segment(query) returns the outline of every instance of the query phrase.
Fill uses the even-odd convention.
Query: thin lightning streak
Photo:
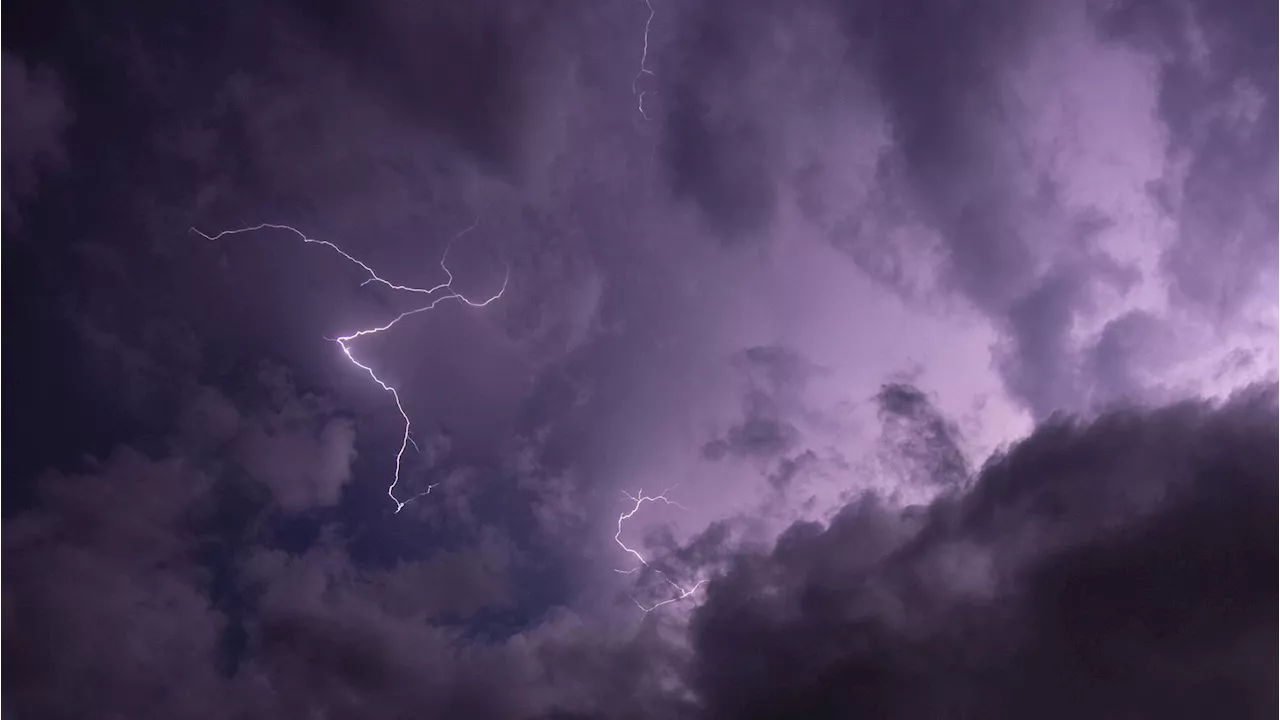
[[[656,496],[647,496],[639,489],[635,495],[623,492],[624,496],[634,501],[634,507],[619,516],[614,540],[624,551],[634,557],[641,564],[629,570],[614,569],[616,573],[629,575],[643,569],[649,569],[658,574],[677,591],[677,595],[647,607],[632,596],[633,602],[646,614],[664,605],[687,598],[695,592],[707,581],[701,579],[694,585],[687,589],[672,581],[665,573],[650,566],[642,554],[626,545],[620,538],[624,522],[636,514],[645,502],[661,502],[683,509],[687,509],[678,503],[667,498],[665,490]]]
[[[643,36],[643,49],[638,72],[633,79],[632,86],[633,95],[637,98],[637,109],[645,120],[650,119],[644,108],[644,99],[648,91],[642,91],[638,89],[638,84],[643,76],[654,76],[653,72],[646,67],[649,50],[649,35],[651,24],[655,16],[655,12],[651,0],[643,0],[650,13],[645,24]]]
[[[499,292],[484,300],[473,301],[452,288],[454,278],[446,263],[449,251],[455,241],[475,228],[481,219],[478,215],[476,221],[452,238],[441,257],[439,264],[446,277],[446,281],[430,288],[420,288],[393,283],[381,277],[369,266],[351,255],[332,242],[310,238],[304,233],[289,225],[265,223],[243,228],[223,231],[211,236],[193,227],[192,231],[212,242],[227,236],[253,232],[266,229],[284,230],[293,233],[306,243],[324,245],[367,272],[369,278],[360,284],[379,283],[392,290],[429,295],[442,291],[447,293],[430,300],[428,304],[402,313],[383,325],[358,330],[352,333],[334,338],[325,338],[337,343],[346,357],[352,364],[366,372],[379,387],[393,397],[396,407],[404,422],[404,431],[401,445],[396,455],[394,478],[387,490],[387,495],[395,504],[397,514],[410,502],[430,493],[437,484],[429,485],[426,489],[402,501],[395,496],[395,489],[399,482],[403,456],[410,444],[419,449],[411,434],[411,421],[403,405],[397,389],[379,378],[372,368],[356,359],[351,347],[352,341],[388,330],[405,318],[433,309],[443,301],[457,299],[471,307],[484,307],[503,296],[506,290],[510,273],[509,265]]]

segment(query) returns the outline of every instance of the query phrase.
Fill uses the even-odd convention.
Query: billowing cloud
[[[4,535],[5,703],[14,716],[632,718],[1089,715],[1270,715],[1270,617],[1276,422],[1275,191],[1274,8],[1243,2],[813,2],[655,3],[406,3],[136,8],[86,4],[69,24],[48,13],[15,13],[6,32],[5,76],[25,143],[5,139],[6,229],[14,203],[33,242],[6,256],[6,498]],[[200,237],[261,222],[283,223],[340,246],[394,282],[504,296],[483,309],[449,302],[354,343],[352,353],[394,387],[413,425],[397,495],[432,491],[400,509],[387,497],[405,427],[393,399],[329,339],[387,322],[422,298],[373,283],[343,256],[282,231]],[[650,501],[618,526],[636,499],[665,489],[672,504]]]
[[[737,544],[727,525],[719,524],[668,558],[668,567],[720,567],[691,616],[687,643],[661,615],[648,616],[632,640],[618,640],[580,615],[560,609],[502,639],[474,633],[478,616],[511,607],[520,554],[502,534],[488,529],[472,548],[440,551],[379,569],[360,562],[335,525],[303,553],[273,547],[268,534],[211,554],[205,541],[228,479],[209,475],[197,443],[162,461],[125,448],[80,476],[49,475],[42,480],[43,509],[5,524],[5,598],[6,691],[16,711],[49,716],[161,711],[179,717],[444,713],[497,718],[555,717],[554,712],[625,718],[651,712],[680,717],[843,717],[860,711],[929,718],[940,713],[1067,716],[1158,709],[1176,716],[1218,710],[1255,717],[1274,710],[1275,655],[1266,641],[1275,625],[1276,388],[1261,386],[1218,406],[1192,401],[1154,410],[1118,410],[1090,422],[1056,419],[985,464],[971,488],[950,487],[929,505],[904,506],[870,491],[852,500],[825,523],[797,522],[766,548]],[[899,384],[882,391],[884,408],[908,420],[901,429],[928,446],[937,432],[919,392]],[[943,485],[951,469],[937,467]]]
[[[1275,653],[1267,640],[1275,630],[1276,397],[1273,387],[1246,394],[1217,409],[1194,403],[1148,412],[1121,411],[1090,423],[1052,422],[985,466],[972,491],[944,496],[929,507],[899,508],[869,495],[848,505],[826,526],[799,523],[781,536],[773,550],[740,555],[724,577],[714,580],[694,618],[692,680],[708,717],[845,717],[862,713],[899,717],[957,715],[1070,717],[1148,712],[1187,717],[1216,712],[1260,718],[1275,710]]]
[[[181,458],[154,459],[126,446],[82,475],[49,474],[40,480],[43,509],[4,523],[4,653],[10,660],[3,679],[9,711],[53,717],[149,713],[162,706],[174,717],[215,717],[232,708],[220,689],[220,640],[227,618],[213,607],[209,594],[210,577],[190,560],[200,544],[198,525],[211,478]]]
[[[666,102],[669,158],[676,194],[693,199],[717,235],[761,239],[795,232],[784,209],[790,204],[867,273],[908,297],[954,294],[990,318],[1000,335],[996,360],[1009,392],[1039,418],[1065,408],[1082,410],[1126,396],[1146,396],[1160,385],[1142,370],[1214,351],[1192,341],[1202,317],[1219,324],[1245,308],[1254,324],[1273,322],[1271,272],[1275,259],[1274,43],[1253,28],[1267,27],[1275,12],[1245,3],[1210,4],[1132,3],[1088,13],[1047,4],[991,1],[955,8],[943,2],[822,4],[798,8],[762,1],[687,13],[679,40],[683,62]],[[1132,371],[1112,352],[1106,378],[1095,378],[1089,358],[1098,344],[1117,340],[1096,335],[1098,327],[1129,312],[1156,319],[1164,334],[1185,337],[1174,349],[1124,355]],[[844,123],[844,136],[825,130],[835,117]]]
[[[279,404],[244,421],[235,437],[230,455],[242,464],[247,473],[267,485],[281,509],[292,512],[333,505],[338,502],[343,487],[351,478],[351,468],[355,455],[355,425],[352,419],[338,415],[327,409],[324,399],[295,393],[287,379],[282,379],[283,386],[271,388]]]
[[[298,510],[318,498],[314,478],[279,476],[274,466],[243,465],[247,479],[224,457],[226,446],[238,443],[231,421],[237,412],[250,430],[266,427],[281,416],[254,417],[254,411],[203,391],[192,400],[170,456],[157,460],[126,446],[77,475],[51,473],[40,479],[41,508],[4,524],[5,617],[6,695],[17,713],[53,717],[162,713],[171,717],[266,717],[308,711],[341,712],[345,708],[493,707],[498,717],[516,717],[523,708],[502,686],[521,677],[524,649],[478,643],[458,649],[461,632],[452,625],[488,608],[501,609],[510,605],[510,568],[515,551],[502,533],[487,529],[476,544],[379,569],[356,563],[333,525],[312,548],[298,554],[275,545],[288,528],[275,523],[273,509]],[[333,459],[322,442],[289,442],[290,459],[306,469]],[[296,409],[300,400],[279,383],[273,389]],[[450,673],[424,684],[424,678],[447,667]],[[268,491],[255,494],[244,480]],[[312,687],[320,677],[328,691]],[[255,450],[280,452],[272,444]]]
[[[1193,3],[1129,2],[1099,12],[1099,23],[1111,36],[1150,51],[1159,61],[1159,114],[1168,129],[1171,172],[1152,188],[1162,208],[1178,225],[1177,237],[1161,258],[1176,297],[1219,322],[1240,311],[1250,311],[1255,297],[1275,295],[1275,279],[1264,269],[1276,264],[1276,197],[1277,49],[1269,29],[1277,20],[1277,9],[1268,4],[1247,2]]]

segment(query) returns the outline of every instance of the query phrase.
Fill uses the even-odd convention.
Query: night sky
[[[3,718],[458,718],[475,720],[941,718],[1272,718],[1277,716],[1278,419],[1277,4],[1269,0],[435,0],[210,2],[13,0],[3,14],[3,691]]]

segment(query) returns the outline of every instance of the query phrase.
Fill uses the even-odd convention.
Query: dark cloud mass
[[[57,76],[47,67],[29,67],[23,60],[5,53],[2,60],[5,105],[10,109],[4,115],[3,130],[3,178],[4,182],[3,207],[6,222],[19,222],[18,203],[34,192],[41,174],[56,168],[65,160],[62,135],[70,118]]]
[[[1131,715],[1264,717],[1276,711],[1274,648],[1277,520],[1275,391],[1259,391],[1236,399],[1220,410],[1189,403],[1148,413],[1118,412],[1088,425],[1052,422],[986,465],[972,490],[904,511],[867,497],[842,508],[826,527],[798,523],[783,534],[770,552],[743,554],[708,589],[708,600],[694,615],[692,676],[710,717],[1062,717]]]
[[[1278,514],[1276,4],[1252,0],[1059,3],[987,0],[481,2],[165,3],[59,0],[6,5],[3,165],[5,380],[1,713],[7,718],[600,718],[1275,717]],[[429,309],[409,286],[463,295]],[[343,252],[279,228],[209,237],[264,222],[290,226]]]

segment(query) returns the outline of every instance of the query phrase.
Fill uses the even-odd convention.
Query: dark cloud
[[[178,457],[156,461],[130,448],[122,448],[83,476],[53,474],[41,479],[42,510],[4,523],[4,654],[7,660],[3,683],[7,709],[20,715],[75,717],[163,713],[175,717],[217,717],[234,708],[224,702],[218,670],[221,635],[227,619],[210,604],[210,576],[189,560],[200,545],[193,528],[211,478]]]
[[[818,455],[812,450],[806,450],[792,457],[784,457],[779,461],[775,470],[768,475],[768,482],[775,490],[786,491],[797,477],[814,464],[818,462]]]
[[[356,432],[354,420],[334,412],[323,398],[305,394],[300,397],[287,377],[276,377],[262,392],[275,398],[274,406],[243,420],[227,453],[250,475],[265,483],[270,489],[278,505],[288,513],[334,505],[338,502],[343,487],[350,478],[355,452]]]
[[[859,79],[858,51],[831,29],[838,25],[833,3],[800,5],[765,0],[731,4],[703,3],[666,11],[673,29],[656,36],[662,52],[656,55],[659,89],[656,101],[663,123],[663,154],[671,188],[677,198],[693,201],[713,234],[722,241],[763,240],[773,228],[793,184],[808,185],[807,208],[822,215],[829,200],[843,206],[857,199],[823,191],[830,162],[816,138],[818,128],[804,123],[815,117],[822,123],[835,117],[874,134],[861,114],[872,102]]]
[[[773,345],[747,348],[733,358],[732,363],[745,380],[746,387],[742,400],[743,420],[731,425],[723,436],[714,438],[703,445],[702,456],[709,460],[719,460],[729,456],[762,462],[770,462],[796,449],[802,434],[797,424],[804,410],[801,395],[810,379],[823,371],[788,347]],[[803,455],[783,460],[783,464],[773,476],[773,484],[784,485],[794,476],[803,460]]]
[[[696,202],[711,229],[725,242],[748,237],[760,238],[774,218],[779,192],[773,158],[777,137],[749,108],[743,76],[752,61],[759,55],[758,43],[764,41],[772,19],[762,5],[754,4],[731,7],[705,3],[684,19],[682,43],[687,49],[678,62],[680,72],[669,91],[665,117],[665,153],[673,193]]]
[[[314,14],[313,24],[324,47],[355,69],[359,81],[386,103],[426,130],[442,133],[495,172],[518,175],[522,169],[531,111],[538,102],[536,77],[551,40],[547,31],[556,25],[563,11],[555,5],[524,9],[497,2],[468,3],[464,6],[446,2],[418,3],[387,2],[374,4],[331,4]]]
[[[725,462],[744,481],[739,490],[747,491],[746,479],[761,479],[768,492],[761,506],[744,517],[735,517],[733,522],[749,524],[766,516],[788,522],[796,516],[785,500],[793,500],[801,507],[812,511],[815,498],[811,482],[841,478],[850,466],[839,445],[840,437],[837,433],[835,444],[817,441],[811,433],[816,427],[825,432],[848,433],[848,428],[839,416],[814,400],[818,393],[810,393],[812,382],[828,374],[830,370],[815,364],[793,349],[780,345],[753,346],[736,354],[730,362],[741,378],[740,418],[731,423],[726,430],[700,446],[701,459],[711,462]],[[664,557],[673,558],[681,554],[675,544],[664,539],[648,544],[663,549]]]
[[[1100,333],[1086,361],[1090,365],[1086,372],[1096,385],[1093,391],[1098,397],[1114,399],[1139,399],[1126,396],[1147,383],[1136,375],[1144,372],[1158,369],[1163,359],[1171,354],[1168,349],[1173,342],[1168,326],[1150,313],[1139,311],[1131,311],[1109,322]]]
[[[510,607],[513,548],[504,534],[487,528],[474,545],[436,549],[422,558],[382,568],[355,560],[333,515],[309,550],[296,552],[298,530],[283,516],[333,502],[339,489],[326,480],[333,454],[311,429],[328,422],[321,398],[300,394],[277,374],[269,389],[253,395],[281,403],[267,408],[239,405],[205,388],[191,399],[167,455],[157,460],[126,446],[77,475],[50,473],[39,480],[39,507],[4,524],[5,692],[12,710],[41,717],[101,717],[158,712],[170,717],[279,716],[322,708],[339,714],[378,705],[394,712],[433,706],[489,708],[492,717],[515,717],[522,711],[501,698],[502,677],[478,670],[487,651],[503,663],[520,660],[497,645],[489,651],[477,643],[459,657],[452,648],[458,633],[452,625],[487,610]],[[421,680],[445,664],[455,669],[425,685]],[[246,456],[239,440],[246,432],[256,439]],[[336,463],[346,473],[349,457]]]
[[[1169,279],[1174,308],[1200,323],[1250,318],[1269,281],[1274,238],[1274,74],[1267,8],[1110,3],[1085,20],[1048,2],[655,3],[639,114],[632,85],[644,50],[646,3],[275,3],[259,7],[54,3],[6,13],[5,226],[18,208],[29,243],[6,255],[8,358],[4,594],[5,710],[17,717],[296,717],[657,718],[996,715],[1250,715],[1275,665],[1268,650],[1270,586],[1276,391],[1264,389],[1219,408],[1199,402],[1078,417],[1069,411],[1182,396],[1168,372],[1186,359],[1188,338],[1157,296],[1137,309],[1111,302]],[[1156,147],[1160,219],[1094,205],[1119,165],[1067,178],[1072,141],[1098,147],[1129,119],[1109,117],[1073,135],[1036,114],[1074,103],[1060,85],[1105,85],[1113,65],[1087,63],[1122,47],[1121,68],[1158,68],[1157,123],[1120,143]],[[450,275],[468,295],[507,289],[492,307],[443,306],[359,343],[355,353],[399,388],[416,439],[402,466],[405,495],[436,487],[398,513],[386,495],[403,427],[393,401],[326,337],[387,320],[417,300],[372,284],[342,256],[273,231],[207,241],[194,233],[283,221],[350,251],[395,281],[430,286]],[[640,571],[613,541],[622,491],[668,486],[681,507],[649,505],[625,529],[650,562]],[[1008,444],[1021,422],[991,390],[988,356],[1010,395],[1042,421],[1031,435],[983,464],[969,447]],[[1263,350],[1225,347],[1224,372],[1274,365]],[[645,615],[627,599],[669,600],[672,580],[701,590]],[[920,362],[916,377],[879,386],[887,371]]]
[[[886,717],[1123,715],[1135,712],[1187,718],[1222,712],[1241,717],[1266,717],[1275,712],[1275,652],[1267,640],[1275,630],[1276,422],[1274,387],[1243,394],[1219,409],[1192,402],[1152,412],[1122,411],[1090,423],[1052,422],[986,465],[971,492],[940,498],[930,507],[901,510],[869,496],[848,505],[826,527],[799,523],[781,536],[772,552],[745,554],[708,587],[707,601],[695,614],[693,679],[711,717],[844,717],[865,713]]]
[[[762,232],[768,228],[777,204],[777,191],[758,155],[740,152],[739,148],[758,145],[763,141],[743,121],[729,119],[717,121],[691,97],[682,101],[686,107],[672,116],[667,143],[672,166],[672,187],[677,196],[688,196],[698,203],[713,231],[723,239],[734,240]]]
[[[156,461],[128,447],[76,476],[52,474],[41,480],[41,507],[5,525],[5,691],[17,712],[53,718],[161,711],[172,717],[266,717],[303,714],[411,716],[426,711],[494,718],[538,717],[545,711],[600,717],[842,717],[862,711],[898,717],[1118,714],[1155,710],[1178,718],[1219,711],[1246,718],[1273,712],[1274,653],[1264,639],[1274,630],[1277,439],[1276,388],[1259,387],[1220,406],[1193,401],[1155,410],[1120,410],[1091,421],[1056,419],[986,464],[971,487],[958,487],[954,431],[920,390],[901,382],[885,386],[876,399],[886,420],[896,427],[906,463],[921,463],[947,491],[930,505],[903,507],[872,493],[861,494],[825,523],[797,522],[765,550],[743,542],[741,522],[717,522],[682,547],[666,536],[651,543],[671,549],[654,567],[683,579],[719,567],[692,619],[689,648],[662,615],[649,615],[635,638],[615,641],[553,612],[505,640],[484,639],[466,630],[477,615],[519,602],[514,580],[522,553],[501,530],[480,527],[477,541],[384,566],[359,561],[338,525],[328,525],[304,552],[283,549],[266,529],[279,493],[273,478],[231,473],[216,449],[234,442],[236,417],[274,416],[298,391],[278,381],[262,394],[278,404],[256,409],[197,392],[184,414],[169,458]],[[246,481],[265,488],[237,514],[260,518],[238,537],[214,520],[229,485]]]
[[[7,52],[2,57],[3,101],[8,108],[3,121],[3,171],[4,189],[2,201],[6,228],[20,224],[19,204],[29,198],[36,190],[42,174],[61,168],[67,160],[63,136],[73,117],[57,74],[49,67],[33,66]]]
[[[883,427],[883,439],[887,446],[887,459],[900,465],[905,480],[915,483],[938,484],[944,487],[954,486],[965,481],[969,473],[967,461],[961,447],[958,427],[939,412],[929,397],[911,384],[897,382],[884,385],[875,397]]]
[[[1047,276],[1035,287],[1013,302],[1009,308],[1008,323],[1011,333],[997,360],[1010,392],[1022,399],[1040,416],[1057,409],[1078,407],[1078,395],[1081,382],[1075,356],[1069,343],[1069,336],[1084,289],[1079,276],[1063,272]]]
[[[764,393],[751,392],[744,401],[745,417],[743,421],[730,427],[725,436],[708,442],[703,448],[703,456],[711,460],[717,460],[729,455],[751,458],[770,459],[791,450],[798,441],[799,434],[795,427],[780,417],[776,403]]]
[[[247,621],[248,639],[241,672],[262,682],[271,692],[271,711],[291,715],[319,711],[345,716],[374,708],[396,717],[428,707],[460,708],[470,705],[482,717],[512,717],[518,710],[510,706],[520,690],[504,691],[507,673],[495,666],[490,674],[481,671],[476,662],[508,663],[500,646],[491,648],[481,641],[465,642],[459,631],[442,619],[483,611],[489,604],[501,604],[478,578],[492,567],[479,557],[454,563],[447,556],[427,563],[406,564],[384,572],[362,569],[332,541],[327,541],[300,557],[276,552],[250,562],[248,591],[258,611]]]

